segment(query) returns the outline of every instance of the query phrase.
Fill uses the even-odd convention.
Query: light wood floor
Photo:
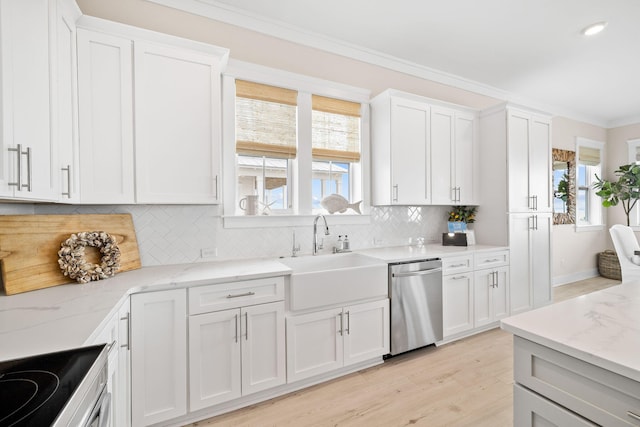
[[[399,426],[417,425],[433,427],[448,426],[500,427],[512,426],[512,383],[512,335],[499,329],[489,331],[436,348],[432,346],[391,358],[381,365],[278,398],[193,424],[192,426]],[[615,285],[618,281],[602,278],[593,278],[554,288],[554,301],[559,301]]]

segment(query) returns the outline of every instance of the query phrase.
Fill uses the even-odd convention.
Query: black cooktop
[[[11,426],[50,426],[56,419],[103,349],[105,345],[100,345],[28,357],[15,360],[0,362],[0,427]]]

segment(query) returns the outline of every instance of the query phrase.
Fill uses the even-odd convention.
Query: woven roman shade
[[[360,114],[361,104],[317,95],[312,95],[312,156],[314,160],[319,160],[339,162],[358,162],[360,158]]]
[[[246,81],[236,80],[236,153],[241,155],[260,156],[275,158],[296,158],[297,126],[297,91]]]
[[[588,147],[580,146],[579,149],[579,163],[590,166],[595,166],[601,164],[600,153],[600,149]]]

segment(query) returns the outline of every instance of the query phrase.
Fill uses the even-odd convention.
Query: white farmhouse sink
[[[386,263],[371,257],[354,253],[338,254],[281,259],[280,261],[293,270],[289,280],[289,290],[288,295],[289,309],[293,311],[328,306],[334,306],[388,295],[388,267]]]

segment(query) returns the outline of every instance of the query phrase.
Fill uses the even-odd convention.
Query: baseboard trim
[[[592,269],[562,276],[557,276],[552,278],[552,285],[553,287],[565,285],[576,281],[583,280],[599,276],[597,268]]]

